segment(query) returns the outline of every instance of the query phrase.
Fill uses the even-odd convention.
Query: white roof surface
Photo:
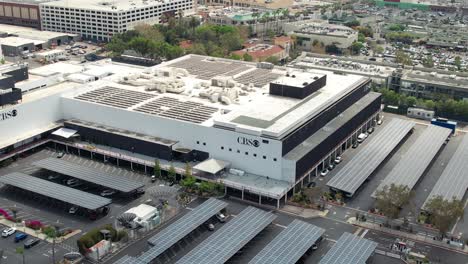
[[[54,135],[56,135],[67,139],[71,137],[77,133],[77,131],[72,129],[66,128],[61,128],[51,133]]]
[[[206,172],[211,174],[215,174],[224,169],[228,166],[230,165],[230,163],[226,161],[219,160],[213,159],[209,159],[200,163],[193,167],[193,169]]]
[[[41,4],[47,6],[64,7],[85,9],[94,10],[106,10],[109,12],[117,12],[123,10],[153,6],[168,4],[173,1],[168,0],[156,1],[150,1],[136,0],[132,1],[124,0],[104,1],[85,0],[63,0]],[[114,6],[116,9],[111,8]]]

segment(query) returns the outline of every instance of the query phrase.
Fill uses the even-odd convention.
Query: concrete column
[[[130,162],[131,166],[131,170],[133,170],[133,164],[134,163]]]
[[[318,174],[318,166],[316,166],[315,169],[315,175],[317,178]]]
[[[119,159],[117,157],[116,160],[117,166],[119,166]]]
[[[311,172],[309,172],[308,175],[308,182],[312,181],[311,180]]]
[[[77,148],[78,152],[79,157],[80,155],[80,148]]]
[[[90,151],[90,155],[91,161],[93,158],[93,153],[94,152]]]
[[[277,199],[277,209],[279,209],[280,205],[280,199]]]
[[[259,204],[261,205],[262,204],[261,201],[261,195],[259,195]]]
[[[287,202],[287,193],[286,191],[285,198],[285,205]]]
[[[147,173],[147,168],[145,164],[144,166],[144,171],[146,175]]]
[[[241,195],[241,199],[244,200],[244,190],[242,187]]]
[[[302,179],[301,182],[301,190],[303,187],[304,179]]]
[[[66,151],[67,154],[68,152],[68,145],[65,145]]]
[[[227,187],[226,185],[224,189],[225,193],[223,194],[227,195]]]

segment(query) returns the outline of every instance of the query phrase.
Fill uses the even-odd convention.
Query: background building
[[[60,32],[75,33],[80,35],[85,39],[91,39],[97,41],[107,41],[111,39],[114,34],[124,32],[131,29],[139,23],[158,24],[165,15],[173,16],[179,13],[188,14],[193,13],[196,5],[195,0],[175,0],[153,1],[142,0],[134,1],[121,0],[111,1],[77,0],[63,0],[40,4],[40,11],[42,22],[42,30]]]
[[[334,44],[341,49],[348,49],[358,38],[358,33],[357,31],[345,26],[330,24],[326,21],[320,20],[305,20],[303,21],[299,21],[287,23],[284,26],[284,32],[289,35],[295,35],[297,38],[298,47],[300,47],[305,51],[310,51],[314,45],[322,43],[326,46]]]
[[[39,6],[40,3],[45,2],[54,1],[52,0],[7,0],[3,1],[0,1],[0,23],[7,24],[30,27],[41,29],[41,22]]]

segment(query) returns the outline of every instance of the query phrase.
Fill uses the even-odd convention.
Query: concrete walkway
[[[323,211],[312,209],[304,208],[296,206],[290,205],[286,205],[279,210],[279,211],[297,216],[308,219],[312,218],[323,217],[328,213],[328,210]]]

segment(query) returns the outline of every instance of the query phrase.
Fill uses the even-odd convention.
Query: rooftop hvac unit
[[[274,64],[266,62],[261,62],[257,63],[257,68],[264,69],[272,69],[274,68]]]
[[[244,176],[245,172],[241,170],[235,169],[229,169],[229,173],[235,175],[240,176]]]

